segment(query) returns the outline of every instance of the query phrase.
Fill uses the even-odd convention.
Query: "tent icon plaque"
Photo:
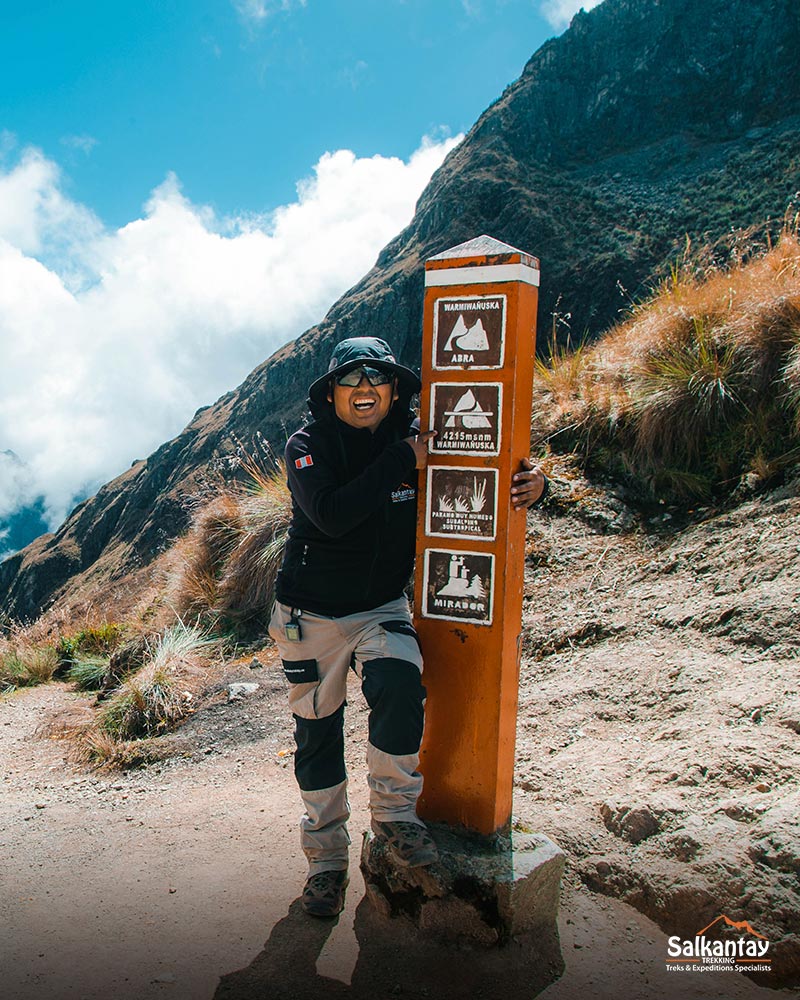
[[[502,403],[502,385],[498,383],[434,383],[432,387],[431,428],[437,431],[437,435],[431,443],[431,453],[478,455],[497,455],[500,448],[500,418]]]
[[[433,353],[433,369],[495,369],[503,367],[504,357],[506,313],[506,295],[492,295],[488,296],[469,296],[456,299],[444,298],[437,300],[434,318]]]

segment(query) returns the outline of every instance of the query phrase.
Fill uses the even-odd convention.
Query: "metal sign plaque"
[[[464,467],[444,467],[428,466],[426,522],[426,535],[434,536],[495,540],[496,535],[498,470]]]
[[[425,549],[422,613],[425,617],[487,625],[492,624],[495,562],[495,554]]]
[[[504,357],[506,317],[506,295],[493,295],[461,298],[441,298],[437,300],[434,315],[433,350],[433,369],[491,369],[503,367]]]
[[[431,408],[431,428],[438,432],[431,442],[431,453],[479,455],[497,455],[500,450],[500,427],[502,407],[502,385],[498,383],[464,383],[456,384],[434,383],[432,387]]]

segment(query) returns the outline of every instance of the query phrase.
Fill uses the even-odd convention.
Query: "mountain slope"
[[[539,319],[540,339],[549,337],[551,329],[595,336],[610,326],[656,271],[679,255],[686,240],[712,242],[770,219],[777,229],[800,186],[800,11],[792,0],[609,0],[589,13],[579,13],[566,34],[545,44],[530,60],[522,75],[482,117],[430,181],[409,227],[387,246],[366,277],[336,303],[322,322],[257,368],[240,387],[200,413],[181,434],[79,507],[55,536],[44,536],[0,566],[0,605],[10,613],[28,618],[87,574],[121,573],[151,560],[186,524],[185,497],[199,490],[213,467],[260,431],[277,450],[304,410],[305,388],[338,338],[370,333],[388,338],[405,364],[419,361],[424,259],[484,232],[540,256],[543,275]]]

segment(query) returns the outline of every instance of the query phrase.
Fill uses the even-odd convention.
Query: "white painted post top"
[[[482,235],[432,257],[425,262],[425,287],[520,281],[538,287],[540,281],[539,260],[520,250],[486,235]]]

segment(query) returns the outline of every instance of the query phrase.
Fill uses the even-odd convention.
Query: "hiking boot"
[[[342,910],[344,906],[346,888],[349,883],[347,870],[328,870],[310,875],[305,884],[302,896],[302,905],[305,911],[314,917],[332,917],[338,915]]]
[[[371,824],[374,833],[387,841],[390,854],[397,864],[404,867],[419,867],[429,865],[439,859],[438,850],[427,828],[421,824],[404,821],[391,822],[372,819]]]

